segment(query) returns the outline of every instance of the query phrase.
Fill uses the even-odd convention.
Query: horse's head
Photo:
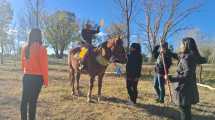
[[[117,37],[118,38],[113,38],[108,41],[107,47],[111,48],[111,61],[113,62],[117,62],[123,64],[125,64],[127,61],[127,55],[124,48],[123,44],[123,40],[121,38]]]

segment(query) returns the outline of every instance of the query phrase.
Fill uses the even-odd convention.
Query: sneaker
[[[158,98],[154,100],[156,101],[154,102],[159,103],[160,101],[160,99]]]
[[[156,103],[164,103],[164,100],[156,99],[156,101],[155,99]]]
[[[164,100],[160,100],[160,103],[164,103]]]
[[[127,105],[132,106],[134,106],[134,104],[130,99],[127,104]]]
[[[87,63],[83,61],[81,62],[80,60],[79,65],[80,63],[79,68],[79,70],[84,70],[85,69],[86,71],[87,67]]]

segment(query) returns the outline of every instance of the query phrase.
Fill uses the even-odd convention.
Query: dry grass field
[[[143,66],[143,70],[146,74],[142,77],[138,87],[139,93],[138,104],[135,106],[130,106],[126,104],[128,98],[125,83],[124,77],[116,77],[112,75],[106,75],[104,79],[102,91],[102,101],[99,103],[96,102],[97,88],[97,82],[95,82],[93,93],[93,103],[86,103],[86,97],[88,86],[88,76],[85,75],[81,76],[81,96],[78,98],[70,95],[71,89],[70,84],[68,78],[68,69],[64,62],[55,60],[56,61],[50,61],[49,68],[49,77],[50,83],[48,88],[42,88],[38,103],[37,116],[37,120],[178,120],[179,114],[177,107],[172,104],[166,102],[165,104],[158,104],[154,102],[155,94],[153,88],[153,81],[148,73],[147,69],[151,68]],[[22,82],[21,80],[22,74],[20,70],[20,65],[15,66],[13,61],[7,61],[4,65],[0,65],[0,120],[16,120],[20,119],[19,109],[21,92],[21,88]],[[215,120],[215,92],[204,88],[199,88],[200,96],[200,103],[192,107],[193,116],[193,120]],[[214,86],[215,80],[215,71],[214,66],[209,65],[205,65],[203,75],[203,82],[210,84]],[[165,100],[168,101],[168,95]],[[107,70],[111,71],[112,67]]]

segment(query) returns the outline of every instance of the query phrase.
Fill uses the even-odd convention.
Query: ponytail
[[[29,59],[30,57],[30,48],[33,43],[36,42],[40,44],[42,44],[42,37],[41,30],[37,28],[33,28],[35,29],[32,29],[30,33],[29,38],[28,44],[25,51],[25,55],[26,59]]]

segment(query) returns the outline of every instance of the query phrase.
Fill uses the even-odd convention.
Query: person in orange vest
[[[46,88],[48,85],[48,59],[47,52],[46,48],[42,45],[42,35],[40,29],[32,29],[30,33],[28,43],[22,47],[21,56],[23,74],[23,85],[21,103],[21,120],[27,120],[27,114],[29,114],[28,117],[29,120],[35,120],[37,100],[43,84]]]

